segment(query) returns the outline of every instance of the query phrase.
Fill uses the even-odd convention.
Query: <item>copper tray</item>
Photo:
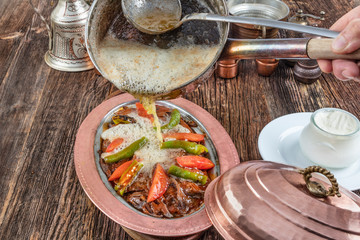
[[[135,100],[130,94],[123,94],[112,98],[104,102],[97,107],[85,118],[78,131],[76,138],[74,152],[74,160],[76,172],[82,187],[89,198],[103,213],[117,223],[129,229],[142,233],[157,236],[169,236],[174,237],[195,234],[205,230],[211,226],[211,223],[204,208],[201,209],[195,213],[185,217],[174,219],[161,219],[145,215],[131,207],[106,186],[108,183],[105,178],[104,182],[101,178],[102,173],[97,166],[97,154],[95,150],[97,149],[97,131],[108,114],[115,108]],[[227,170],[240,163],[237,151],[231,139],[225,130],[221,125],[213,116],[197,105],[184,99],[180,98],[167,102],[159,102],[168,104],[179,109],[181,113],[198,121],[206,132],[212,143],[220,165],[220,173],[224,173]]]

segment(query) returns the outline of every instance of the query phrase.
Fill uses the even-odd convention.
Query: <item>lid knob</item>
[[[299,171],[299,173],[303,175],[308,189],[314,196],[318,197],[322,197],[324,198],[328,196],[334,196],[341,197],[337,181],[332,173],[324,168],[323,168],[319,166],[311,166]],[[317,172],[322,174],[329,179],[329,180],[332,185],[328,190],[320,183],[313,181],[310,180],[313,172]]]

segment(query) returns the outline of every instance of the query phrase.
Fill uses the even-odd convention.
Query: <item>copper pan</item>
[[[95,0],[90,11],[85,34],[86,42],[90,57],[98,71],[104,76],[103,72],[97,63],[96,58],[94,53],[98,48],[100,42],[105,35],[113,19],[117,17],[124,18],[121,6],[121,1],[105,0]],[[199,75],[174,89],[169,92],[155,96],[159,99],[172,99],[180,96],[195,89],[205,80],[209,79],[215,70],[214,66],[221,53],[226,42],[229,30],[229,23],[220,23],[219,25],[221,38],[219,44],[218,50],[214,59]],[[225,0],[204,0],[211,8],[213,12],[223,15],[228,15],[228,11]]]
[[[219,22],[220,34],[220,41],[218,45],[218,50],[213,60],[207,67],[203,69],[199,75],[189,80],[173,89],[169,92],[162,93],[156,96],[159,99],[171,99],[196,89],[200,83],[209,78],[213,74],[215,62],[219,59],[275,59],[307,58],[316,59],[335,59],[339,58],[348,59],[360,59],[360,52],[349,55],[336,55],[331,52],[331,39],[268,39],[248,40],[228,39],[229,23]],[[113,19],[117,17],[124,18],[121,6],[121,1],[107,0],[95,0],[90,10],[89,17],[87,22],[85,35],[88,52],[91,59],[98,71],[104,76],[102,69],[99,68],[94,53],[98,48],[99,43],[106,33]],[[215,14],[228,15],[228,9],[225,0],[203,0]]]

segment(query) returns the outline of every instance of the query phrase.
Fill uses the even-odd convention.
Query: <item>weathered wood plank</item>
[[[5,167],[0,169],[0,181],[12,183],[8,185],[5,185],[0,194],[0,203],[3,207],[1,211],[0,220],[3,215],[6,206],[8,206],[10,194],[15,186],[17,176],[26,162],[23,161],[24,154],[26,153],[26,141],[28,140],[30,129],[34,119],[34,113],[37,108],[39,101],[38,95],[43,91],[44,80],[50,72],[44,69],[45,66],[38,65],[36,61],[29,61],[32,57],[37,58],[41,57],[38,52],[34,52],[31,56],[24,57],[31,47],[29,42],[26,41],[26,35],[22,38],[16,46],[16,49],[12,59],[9,59],[10,64],[3,64],[8,66],[6,73],[2,79],[0,87],[0,97],[1,101],[0,116],[0,124],[1,122],[0,134],[2,137],[0,141],[0,151],[2,154],[2,165]],[[36,37],[41,39],[41,35]]]

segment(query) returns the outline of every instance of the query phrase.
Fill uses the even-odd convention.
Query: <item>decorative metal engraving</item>
[[[73,0],[75,1],[68,0],[66,3],[66,9],[65,16],[71,16],[78,15],[84,13],[83,11],[87,12],[88,10],[89,12],[89,6],[86,2],[78,0]]]
[[[86,21],[90,7],[84,0],[59,0],[57,5],[51,14],[51,23],[49,27],[44,18],[29,0],[31,5],[47,26],[49,30],[49,49],[45,55],[45,62],[51,67],[58,70],[74,72],[87,70],[93,68],[93,65],[87,53],[84,40],[85,27]]]
[[[334,196],[341,197],[341,195],[339,191],[338,183],[333,174],[329,171],[324,168],[317,166],[311,166],[299,171],[299,173],[303,175],[308,189],[313,195],[317,197],[321,197]],[[320,183],[313,181],[310,180],[312,176],[313,175],[310,174],[314,172],[317,172],[322,174],[327,177],[330,182],[332,185],[328,190]]]

